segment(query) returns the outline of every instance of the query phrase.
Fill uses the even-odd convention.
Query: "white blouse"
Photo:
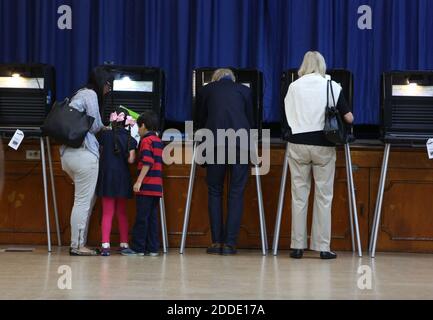
[[[327,102],[327,79],[317,73],[313,73],[301,77],[290,85],[284,101],[285,105],[285,112],[288,123],[292,131],[292,134],[296,134],[319,131],[323,130],[325,121],[325,109]],[[341,86],[334,81],[331,81],[335,100],[335,105],[333,104],[331,94],[329,94],[330,103],[331,107],[336,105],[342,89]]]

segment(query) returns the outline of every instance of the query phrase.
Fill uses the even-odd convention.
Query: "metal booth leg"
[[[349,144],[346,144],[345,147],[347,166],[348,171],[349,189],[349,196],[351,207],[350,211],[351,215],[350,221],[351,219],[352,235],[352,242],[354,246],[353,222],[354,222],[356,239],[356,243],[358,250],[358,256],[362,258],[362,248],[361,244],[358,217],[356,197],[354,181],[353,174],[353,169],[352,164],[351,153]]]
[[[369,249],[371,257],[374,258],[375,256],[378,232],[380,225],[381,212],[383,200],[384,191],[386,180],[387,171],[390,151],[391,144],[386,144],[385,147],[384,155],[382,164],[382,168],[380,177],[378,193],[376,203],[374,218],[371,234],[370,244]]]
[[[60,247],[62,247],[59,221],[58,212],[56,193],[54,181],[54,177],[51,152],[51,147],[49,139],[49,137],[46,137],[47,149],[49,168],[50,177],[51,183],[51,188],[53,201],[54,211],[55,220],[57,237],[58,245]]]
[[[166,216],[165,210],[164,195],[160,198],[160,220],[162,232],[163,248],[163,253],[168,253],[168,237],[167,233]]]
[[[349,144],[345,144],[345,157],[346,171],[348,196],[349,210],[349,219],[350,223],[351,239],[352,250],[354,253],[356,249],[355,244],[354,228],[353,223],[353,206],[352,199],[350,175],[349,166],[350,168],[351,164],[348,160],[350,155],[347,154],[351,151],[346,147]]]
[[[191,165],[189,181],[187,197],[184,216],[184,222],[183,226],[181,243],[179,253],[182,254],[184,253],[188,228],[189,221],[190,215],[190,210],[192,198],[193,188],[195,179],[196,163],[196,152],[197,142],[194,142],[193,149],[192,161]]]
[[[261,232],[262,252],[263,256],[266,256],[268,248],[267,237],[266,226],[264,209],[262,191],[261,186],[260,171],[258,165],[255,165],[256,184],[257,190],[258,202],[259,210],[260,226]]]
[[[285,192],[287,176],[288,169],[289,163],[288,165],[289,149],[289,143],[287,143],[286,148],[284,160],[283,169],[280,186],[280,190],[278,204],[277,215],[275,225],[273,243],[273,255],[276,256],[278,251],[278,247],[280,232],[281,221],[282,217],[282,213],[284,204]]]
[[[47,236],[48,248],[48,252],[52,251],[51,245],[50,222],[49,213],[48,198],[47,181],[46,168],[45,153],[45,149],[43,137],[40,137],[41,161],[42,163],[43,185],[44,189],[44,196],[45,214],[46,222]]]
[[[260,226],[261,239],[262,251],[263,256],[267,256],[268,246],[268,242],[266,226],[265,214],[261,184],[260,168],[259,168],[257,160],[258,160],[258,140],[255,143],[255,153],[254,170],[256,182],[256,186],[258,203],[259,214]]]

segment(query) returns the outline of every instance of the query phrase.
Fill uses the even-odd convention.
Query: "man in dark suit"
[[[217,141],[217,129],[231,129],[237,131],[241,129],[248,131],[254,127],[252,97],[251,89],[243,85],[237,83],[233,72],[229,69],[219,69],[214,72],[211,82],[198,91],[196,103],[197,117],[199,128],[207,128],[213,133],[215,149],[215,160],[213,164],[207,164],[208,204],[212,237],[212,245],[207,249],[207,253],[228,255],[236,253],[236,247],[243,210],[243,199],[244,191],[248,178],[249,165],[248,161],[239,161],[245,158],[240,155],[249,152],[249,138],[246,142],[239,139],[234,140]],[[230,171],[227,221],[225,225],[223,219],[222,196],[226,171]],[[228,152],[236,152],[236,163],[228,163]],[[225,155],[223,163],[215,163],[222,151]]]

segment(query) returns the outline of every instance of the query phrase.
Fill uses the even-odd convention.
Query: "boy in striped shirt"
[[[158,209],[159,201],[162,196],[162,158],[163,144],[157,133],[159,121],[157,115],[151,111],[146,111],[140,115],[137,121],[141,138],[139,149],[138,172],[138,177],[133,187],[136,197],[136,206],[137,210],[135,223],[132,233],[132,242],[130,248],[122,250],[122,255],[138,255],[159,256]]]

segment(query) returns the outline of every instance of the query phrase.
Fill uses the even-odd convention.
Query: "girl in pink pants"
[[[135,150],[137,147],[137,141],[131,137],[130,130],[125,129],[134,124],[132,119],[124,109],[119,108],[109,116],[112,130],[105,130],[99,137],[99,141],[101,149],[101,155],[97,191],[97,195],[102,197],[102,207],[103,211],[102,224],[102,246],[101,255],[106,256],[110,256],[110,238],[113,216],[116,214],[118,222],[120,237],[120,245],[121,249],[128,248],[128,219],[126,209],[127,200],[133,197],[132,188],[131,177],[128,163],[133,163],[135,160]]]

